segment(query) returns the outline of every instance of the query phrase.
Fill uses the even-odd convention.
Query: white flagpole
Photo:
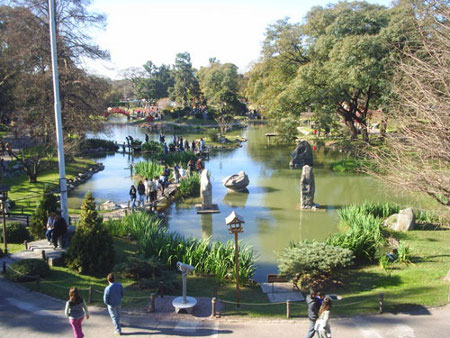
[[[56,134],[56,138],[58,151],[59,173],[60,177],[59,181],[60,185],[60,193],[61,215],[66,221],[69,224],[67,196],[67,184],[65,174],[65,166],[63,142],[62,125],[59,88],[57,54],[56,35],[55,22],[55,7],[54,0],[49,0],[49,17],[50,31],[51,53],[53,76],[54,98],[55,102],[54,106],[55,110]]]

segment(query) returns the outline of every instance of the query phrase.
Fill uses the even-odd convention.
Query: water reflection
[[[210,238],[212,235],[213,230],[212,229],[213,223],[212,218],[212,214],[203,214],[201,215],[200,216],[201,224],[201,228],[202,238],[205,239]]]
[[[239,192],[231,191],[227,191],[227,192],[223,198],[223,203],[233,208],[245,208],[246,203],[249,195],[249,193],[248,188],[244,190]]]

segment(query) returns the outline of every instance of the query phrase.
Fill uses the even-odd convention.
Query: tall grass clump
[[[162,262],[174,268],[178,261],[189,264],[195,267],[195,272],[199,274],[211,275],[215,276],[218,282],[222,282],[228,278],[235,279],[234,262],[234,246],[232,240],[225,244],[218,242],[213,242],[208,239],[202,240],[191,238],[186,238],[175,232],[170,232],[164,227],[153,225],[146,227],[141,227],[142,230],[137,238],[139,254],[147,258],[156,257]],[[239,263],[240,269],[240,278],[243,283],[247,282],[252,278],[255,271],[255,253],[250,247],[242,245],[240,249]]]
[[[158,218],[145,212],[135,212],[130,214],[119,220],[109,220],[106,225],[112,235],[116,237],[123,237],[128,236],[133,239],[137,239],[146,227],[160,227],[162,223],[161,219]]]
[[[142,161],[144,162],[140,162],[136,163],[134,167],[135,173],[137,175],[148,178],[148,179],[152,179],[156,176],[160,176],[162,174],[163,170],[163,166],[155,162],[149,161]]]
[[[335,234],[329,237],[326,241],[327,244],[344,248],[349,249],[354,253],[356,263],[365,263],[374,261],[377,257],[380,248],[386,243],[385,234],[382,228],[382,218],[376,217],[359,206],[350,206],[339,210],[340,221],[340,225],[346,228],[345,232]]]
[[[181,164],[185,166],[189,160],[195,161],[197,159],[196,155],[193,152],[189,151],[185,151],[183,152],[177,152],[169,153],[163,157],[164,161],[168,166],[172,167],[176,165],[177,164]]]
[[[198,173],[194,172],[193,174],[187,177],[183,178],[180,182],[180,184],[178,190],[182,198],[190,197],[194,197],[199,196],[200,192],[200,176]]]

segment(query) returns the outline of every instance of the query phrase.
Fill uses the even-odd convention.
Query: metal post
[[[182,272],[182,289],[183,303],[186,304],[187,302],[186,295],[187,297],[187,276],[186,272]]]
[[[212,309],[211,312],[211,316],[214,317],[216,316],[216,297],[213,297],[211,300],[211,305]]]
[[[286,303],[286,314],[288,319],[292,318],[291,317],[291,305],[290,300],[287,300]]]
[[[2,198],[2,208],[3,226],[3,236],[4,248],[4,252],[5,256],[8,252],[7,247],[7,238],[6,219],[5,210],[6,196],[4,192],[1,198]]]
[[[150,307],[149,312],[155,312],[155,294],[151,294],[150,297]]]
[[[91,304],[92,303],[93,287],[91,286],[89,286],[88,295],[88,304]]]
[[[236,308],[240,309],[240,290],[239,271],[239,256],[238,237],[238,233],[236,232],[234,233],[235,237],[235,256],[236,276]]]
[[[42,258],[45,262],[46,260],[46,254],[45,250],[41,250]]]
[[[380,314],[383,313],[384,307],[384,294],[382,293],[380,294],[379,307],[379,312]]]
[[[49,16],[51,52],[53,75],[53,82],[55,107],[56,138],[58,151],[59,173],[60,177],[59,181],[60,185],[60,193],[61,215],[65,220],[68,225],[69,223],[68,214],[67,191],[67,183],[65,175],[65,166],[63,142],[62,125],[59,86],[58,74],[57,53],[56,37],[55,18],[55,9],[54,0],[49,0]]]

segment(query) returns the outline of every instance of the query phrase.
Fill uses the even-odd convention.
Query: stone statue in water
[[[314,176],[312,167],[308,165],[304,165],[302,169],[302,173],[300,182],[301,188],[300,186],[301,194],[301,209],[315,209],[316,205],[314,204],[315,184]]]
[[[201,173],[200,186],[200,194],[202,207],[205,208],[211,207],[212,203],[212,186],[210,180],[210,174],[208,170],[207,169],[203,169]]]

